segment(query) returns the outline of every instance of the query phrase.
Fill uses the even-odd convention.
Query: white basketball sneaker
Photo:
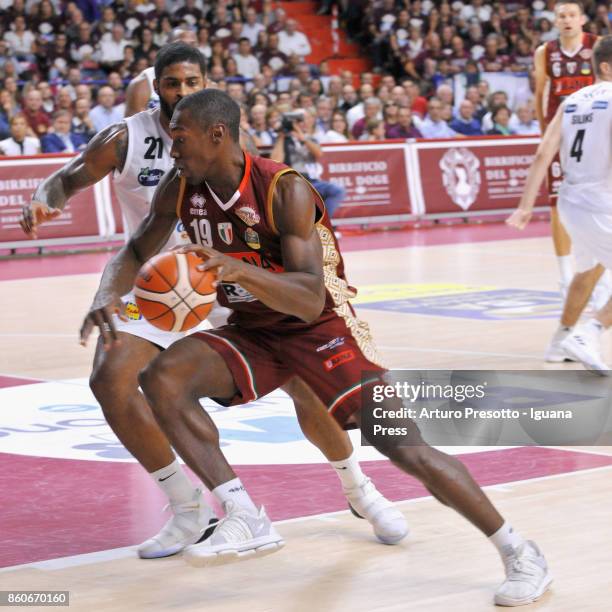
[[[562,348],[561,344],[572,332],[571,328],[565,328],[559,327],[553,336],[545,352],[544,357],[545,361],[551,363],[558,363],[576,361]]]
[[[552,583],[552,577],[549,572],[546,560],[534,542],[526,541],[504,558],[506,579],[496,591],[494,599],[495,604],[503,606],[518,606],[528,604],[539,599]]]
[[[204,540],[211,535],[218,521],[212,509],[202,501],[202,491],[198,489],[195,493],[192,501],[181,504],[167,505],[164,509],[171,508],[173,515],[167,522],[158,534],[147,540],[139,546],[137,550],[140,558],[147,559],[166,557],[176,554],[188,546]]]
[[[383,543],[391,545],[397,543],[409,534],[409,529],[404,515],[388,500],[378,491],[370,478],[366,478],[362,485],[349,489],[344,489],[344,493],[347,498],[352,513],[359,518],[366,519],[372,526],[376,537]]]
[[[600,339],[600,332],[593,326],[587,323],[579,326],[560,343],[563,350],[576,360],[582,362],[585,368],[594,372],[602,376],[606,376],[610,375],[609,367],[603,359],[601,354]]]
[[[225,517],[221,519],[210,537],[200,543],[187,547],[182,555],[191,566],[200,567],[229,563],[249,558],[268,555],[280,550],[284,545],[284,541],[278,533],[267,516],[262,506],[258,514],[254,515],[232,502],[224,502]]]

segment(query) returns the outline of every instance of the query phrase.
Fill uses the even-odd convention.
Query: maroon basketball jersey
[[[546,113],[546,123],[550,123],[560,105],[567,96],[586,86],[593,84],[594,78],[591,62],[592,49],[598,39],[595,35],[588,33],[583,33],[582,44],[578,51],[572,56],[566,54],[561,47],[560,40],[548,41],[545,46],[546,54],[546,70],[550,83]]]
[[[224,203],[210,188],[206,182],[196,186],[189,185],[182,179],[181,191],[182,195],[177,205],[177,212],[192,242],[213,248],[223,253],[274,273],[283,272],[283,266],[280,238],[273,216],[273,195],[278,180],[283,174],[296,172],[283,164],[245,153],[245,171],[238,189],[229,201]],[[350,307],[348,300],[356,295],[356,291],[349,286],[344,276],[344,264],[323,201],[313,187],[312,196],[317,209],[316,227],[323,246],[324,274],[326,289],[326,300],[323,315],[332,313],[339,308]],[[282,323],[283,327],[302,327],[307,325],[299,319],[270,309],[237,283],[224,281],[218,284],[217,296],[219,303],[235,311],[228,321],[246,328],[270,326]]]

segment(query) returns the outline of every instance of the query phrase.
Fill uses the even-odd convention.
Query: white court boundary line
[[[72,567],[78,567],[106,561],[112,561],[131,557],[135,558],[137,545],[94,552],[48,560],[0,568],[0,574],[26,569],[32,569],[52,571],[56,571]],[[588,474],[612,469],[612,464],[589,469],[544,476],[527,479],[495,484],[482,487],[483,490],[498,490],[507,492],[517,485],[556,479],[564,477]],[[334,516],[347,514],[351,511],[347,509],[338,511],[274,521],[275,525],[291,524],[308,520],[319,520],[324,521],[333,520]],[[433,496],[426,496],[405,500],[396,501],[395,504],[414,504],[432,500]],[[569,449],[561,449],[570,452],[581,452]],[[180,555],[176,555],[176,559],[180,559]]]

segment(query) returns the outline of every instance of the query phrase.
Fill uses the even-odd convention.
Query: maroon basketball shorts
[[[294,376],[298,376],[310,387],[341,425],[345,426],[349,417],[361,407],[361,390],[380,381],[386,370],[380,365],[374,348],[366,325],[356,319],[346,320],[337,315],[326,313],[320,320],[305,329],[277,328],[245,329],[235,325],[228,325],[213,330],[195,333],[191,336],[205,342],[223,358],[232,373],[238,392],[233,398],[212,398],[219,403],[226,406],[242,404],[264,396],[282,385]]]
[[[562,167],[561,166],[559,154],[557,153],[554,158],[548,169],[547,177],[547,181],[549,200],[549,205],[555,207],[557,203],[559,189],[563,179]]]

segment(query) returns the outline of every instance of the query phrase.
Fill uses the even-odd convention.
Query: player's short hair
[[[163,46],[157,54],[154,67],[155,71],[155,78],[159,81],[165,68],[173,64],[186,62],[198,65],[202,76],[205,77],[207,72],[206,68],[207,64],[206,59],[202,53],[197,49],[183,42],[178,41]]]
[[[603,61],[612,64],[612,35],[607,35],[598,40],[593,49],[593,63],[595,72],[597,76],[601,76],[600,65]]]
[[[554,7],[555,11],[559,7],[570,4],[577,5],[579,8],[581,13],[584,14],[585,12],[584,5],[582,1],[578,0],[557,0]]]
[[[241,115],[239,105],[226,93],[217,89],[205,89],[198,92],[191,94],[180,100],[176,107],[174,112],[188,110],[191,117],[203,131],[210,126],[216,124],[221,124],[226,126],[233,141],[239,143],[239,128]]]

